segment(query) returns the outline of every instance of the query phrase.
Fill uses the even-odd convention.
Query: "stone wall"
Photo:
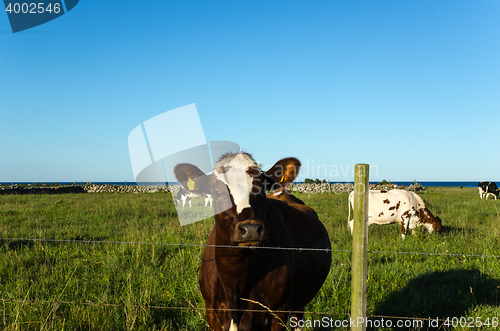
[[[313,193],[340,193],[344,192],[348,193],[354,190],[354,185],[350,183],[343,184],[341,183],[335,183],[331,184],[325,183],[316,184],[312,183],[306,184],[293,184],[291,190],[292,192]],[[370,184],[369,187],[372,190],[389,190],[393,188],[392,185],[380,185]]]
[[[85,193],[84,187],[80,185],[69,185],[47,186],[21,185],[0,185],[0,195],[17,194],[53,194],[76,193]]]
[[[59,185],[55,186],[39,185],[0,185],[0,195],[11,194],[52,194],[75,193],[165,193],[172,192],[176,193],[179,189],[179,185],[159,186],[120,185],[100,184],[94,184],[80,185],[72,184],[70,185]],[[334,193],[351,192],[353,189],[353,184],[347,184],[337,183],[331,184],[325,183],[317,184],[310,183],[306,184],[293,184],[291,188],[291,192],[299,192],[311,194],[320,193]],[[370,189],[383,190],[388,190],[392,189],[392,185],[376,185],[370,184]]]
[[[42,185],[0,185],[0,195],[13,194],[53,194],[76,193],[164,193],[169,192],[172,190],[174,193],[178,191],[179,187],[178,185],[164,186],[150,186],[128,185],[93,184],[81,185],[72,184],[70,185],[58,185],[54,186]]]
[[[180,189],[178,185],[160,186],[152,186],[130,185],[118,185],[100,184],[102,185],[94,184],[89,185],[85,185],[84,188],[85,192],[90,193],[161,193],[176,192]]]

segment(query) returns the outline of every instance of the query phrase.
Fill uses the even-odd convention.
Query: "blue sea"
[[[459,186],[468,187],[477,187],[479,181],[416,181],[424,187],[461,187]],[[393,184],[397,184],[399,186],[403,185],[404,187],[414,184],[414,181],[392,181]],[[330,182],[331,184],[336,183],[349,183],[353,184],[353,182]],[[376,184],[379,182],[370,182],[370,184]]]
[[[420,184],[425,187],[461,187],[459,186],[468,187],[477,187],[478,181],[421,181],[423,182],[418,181],[416,182]],[[92,182],[92,184],[96,184],[103,185],[101,184],[118,185],[137,185],[137,182]],[[397,184],[399,186],[408,186],[414,183],[413,181],[394,181],[393,184]],[[24,185],[29,184],[35,184],[32,182],[0,182],[1,185],[22,184]],[[61,185],[68,185],[76,183],[74,182],[55,182],[55,184]],[[76,182],[77,185],[85,185],[87,182]],[[339,183],[354,183],[352,182],[329,182],[330,184]],[[46,185],[54,184],[53,182],[45,182]],[[172,182],[174,183],[169,183],[175,185],[179,183],[175,182]],[[39,185],[44,182],[35,182]],[[370,184],[375,184],[378,182],[370,182]],[[149,185],[157,185],[157,183],[152,183]],[[298,183],[304,183],[302,182],[295,182]]]
[[[424,181],[420,182],[418,181],[416,182],[420,184],[424,187],[461,187],[459,186],[468,187],[478,187],[478,185],[479,181]],[[414,182],[413,181],[409,182],[401,181],[403,182],[396,181],[392,183],[394,184],[408,186],[414,184]]]

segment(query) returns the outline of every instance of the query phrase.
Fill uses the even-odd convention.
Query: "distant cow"
[[[192,164],[178,164],[173,171],[181,184],[191,180],[196,183],[189,188],[185,185],[186,190],[213,194],[214,201],[215,223],[205,247],[200,268],[199,279],[200,288],[205,301],[207,318],[211,329],[218,331],[259,330],[277,331],[286,329],[280,321],[287,323],[290,311],[303,311],[319,290],[327,276],[331,262],[330,241],[326,229],[312,209],[283,189],[292,182],[299,172],[300,162],[294,158],[281,159],[268,172],[263,172],[248,153],[225,154],[215,165],[214,172],[208,176]],[[266,191],[273,187],[282,189],[266,196]],[[292,313],[293,317],[299,319],[303,318],[301,313]],[[300,251],[287,248],[316,248]],[[268,308],[276,313],[267,312]]]
[[[368,227],[372,224],[384,224],[401,223],[401,228],[402,238],[404,239],[409,230],[412,230],[418,226],[424,225],[430,233],[435,231],[441,234],[442,228],[442,224],[439,217],[434,217],[430,211],[425,206],[424,202],[416,193],[403,190],[392,190],[388,191],[370,190],[368,196],[369,200],[368,219]],[[348,219],[349,227],[352,234],[353,228],[353,220],[350,220],[350,215],[351,205],[354,209],[354,191],[349,196],[349,214]]]
[[[479,183],[478,184],[480,198],[483,199],[483,196],[486,200],[490,194],[494,196],[496,201],[499,194],[499,190],[496,184],[497,183],[491,182],[483,181]]]
[[[187,201],[190,207],[192,206],[191,202],[193,197],[194,198],[200,197],[200,195],[189,191],[185,189],[181,186],[179,189],[177,196],[174,198],[174,202],[176,206],[180,205],[180,204],[182,200],[182,206],[184,207]],[[209,203],[211,208],[213,205],[213,198],[211,194],[206,194],[205,199],[205,208]]]

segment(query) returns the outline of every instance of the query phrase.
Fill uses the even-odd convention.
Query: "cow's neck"
[[[249,279],[252,257],[252,250],[244,248],[240,248],[236,247],[232,248],[226,246],[231,246],[230,238],[227,234],[227,230],[222,225],[219,231],[217,231],[217,220],[216,219],[215,254],[215,261],[220,280],[224,289],[227,302],[229,307],[238,309],[243,307],[245,303],[241,298],[248,297],[247,289],[250,282]],[[231,321],[231,331],[233,330],[232,325],[239,325],[240,315],[239,311],[230,311],[228,315]]]
[[[225,289],[233,291],[239,295],[244,294],[249,275],[251,274],[252,254],[253,250],[247,248],[231,247],[230,237],[225,235],[227,233],[227,229],[222,229],[218,230],[216,221],[216,231],[217,233],[215,241],[216,246],[224,246],[215,248],[215,260],[221,281]]]

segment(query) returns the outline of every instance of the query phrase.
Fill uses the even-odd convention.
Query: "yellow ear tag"
[[[192,177],[188,177],[188,180],[187,185],[189,190],[193,191],[195,188],[195,181],[190,178]]]
[[[282,176],[280,180],[280,182],[281,184],[284,180],[284,176]]]

